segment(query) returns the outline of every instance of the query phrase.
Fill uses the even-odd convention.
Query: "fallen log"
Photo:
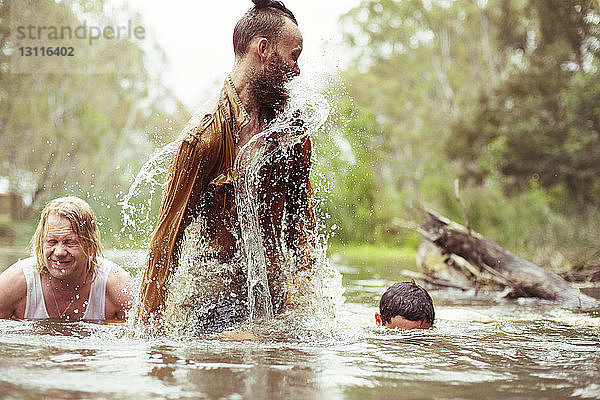
[[[483,285],[506,291],[509,298],[526,297],[537,297],[542,299],[560,301],[565,307],[584,310],[600,307],[599,301],[580,292],[561,277],[511,253],[497,244],[470,230],[441,216],[429,212],[429,217],[418,229],[421,235],[421,243],[417,252],[417,263],[423,273],[431,279],[454,282],[458,286],[468,286],[478,288]]]
[[[567,271],[559,273],[560,276],[569,282],[573,283],[584,284],[589,284],[596,283],[600,286],[600,263],[592,264],[587,264],[581,263],[573,266]]]

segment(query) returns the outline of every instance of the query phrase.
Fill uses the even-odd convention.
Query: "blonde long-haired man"
[[[43,210],[35,233],[31,241],[32,256],[17,262],[4,271],[0,276],[0,318],[39,319],[58,319],[68,321],[88,320],[92,321],[115,320],[123,320],[131,307],[133,300],[133,283],[126,271],[112,262],[103,258],[99,234],[94,213],[90,206],[84,201],[76,197],[64,197],[51,200]]]

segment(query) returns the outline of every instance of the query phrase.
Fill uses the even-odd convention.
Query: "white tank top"
[[[27,283],[27,298],[24,319],[46,319],[50,318],[46,308],[42,289],[40,273],[35,271],[36,259],[35,256],[19,261]],[[82,319],[85,320],[105,320],[105,297],[107,280],[113,264],[111,261],[98,257],[99,267],[96,279],[92,282],[86,310]]]

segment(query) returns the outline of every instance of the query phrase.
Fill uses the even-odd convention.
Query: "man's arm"
[[[105,315],[107,320],[124,320],[127,314],[133,305],[135,285],[128,272],[116,265],[113,265],[108,277],[106,289],[106,298],[107,296]]]
[[[314,250],[317,234],[316,230],[317,222],[311,184],[309,179],[311,164],[311,142],[310,137],[306,137],[303,141],[294,147],[293,157],[294,157],[291,177],[286,190],[286,229],[285,236],[288,248],[292,250],[295,257],[298,271],[311,272],[315,262]]]
[[[163,192],[157,225],[151,239],[149,256],[147,265],[143,275],[140,291],[140,301],[137,318],[147,322],[151,316],[158,316],[166,298],[167,282],[172,269],[172,263],[177,244],[185,227],[191,222],[203,192],[208,184],[209,176],[222,160],[218,156],[218,150],[216,144],[222,136],[211,123],[212,119],[208,116],[201,122],[202,128],[195,133],[190,133],[182,143],[172,160]]]
[[[23,318],[24,309],[24,305],[27,295],[27,284],[21,266],[17,263],[5,270],[0,276],[0,318],[7,319],[13,317]]]
[[[284,305],[289,308],[302,307],[312,295],[311,277],[316,263],[315,250],[317,235],[317,225],[314,201],[309,177],[311,164],[311,145],[310,136],[305,139],[294,147],[293,157],[294,157],[291,177],[286,189],[286,225],[285,238],[287,246],[293,253],[297,272],[293,277],[293,284]]]

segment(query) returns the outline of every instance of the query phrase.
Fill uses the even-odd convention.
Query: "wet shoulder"
[[[112,261],[107,259],[103,257],[98,257],[98,273],[101,274],[107,274],[114,270],[122,268],[120,266]]]
[[[204,103],[193,115],[188,122],[183,132],[183,140],[188,143],[195,144],[200,140],[206,141],[212,137],[218,130],[216,125],[223,119],[219,117],[222,112],[220,105],[222,103],[218,96]]]
[[[129,273],[123,268],[110,260],[102,259],[103,262],[100,265],[100,270],[103,273],[107,273],[107,278],[105,291],[107,298],[107,304],[110,304],[120,310],[129,309],[131,306],[134,298],[135,288],[135,284]]]
[[[103,258],[99,257],[99,269],[98,274],[107,276],[107,286],[117,284],[122,281],[125,283],[131,279],[129,274],[124,268],[110,260]]]
[[[17,262],[12,265],[0,274],[0,295],[4,301],[8,301],[12,302],[25,297],[27,292],[27,281],[25,277],[25,273],[32,273],[35,265],[35,257],[24,259]]]
[[[3,276],[5,275],[12,277],[17,277],[22,276],[25,280],[24,274],[28,273],[32,273],[35,271],[36,259],[35,257],[30,257],[19,260],[6,269],[2,274]]]

